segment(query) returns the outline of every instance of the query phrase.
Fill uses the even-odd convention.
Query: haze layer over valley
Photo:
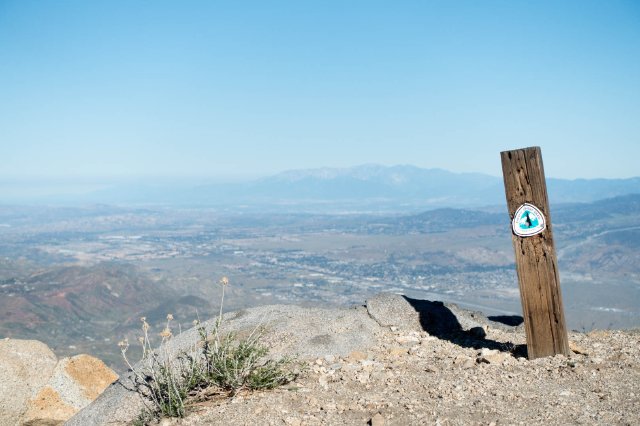
[[[293,172],[243,185],[245,194],[254,193],[255,204],[247,203],[239,186],[229,186],[226,192],[240,194],[235,200],[230,196],[222,203],[150,203],[149,195],[121,204],[83,204],[77,199],[74,207],[6,204],[0,207],[0,336],[41,339],[60,354],[92,353],[121,369],[116,342],[126,335],[133,341],[142,315],[160,331],[165,314],[171,313],[187,328],[196,317],[209,318],[217,309],[219,294],[218,279],[225,274],[231,282],[225,301],[225,310],[275,303],[289,303],[340,306],[363,303],[366,298],[385,290],[425,299],[448,301],[492,315],[520,315],[520,303],[506,206],[488,197],[486,203],[459,205],[471,186],[496,192],[496,178],[482,175],[462,175],[406,167],[388,168],[368,166],[349,170]],[[568,327],[579,330],[637,327],[640,323],[640,218],[638,178],[607,181],[556,181],[551,185],[552,213]],[[222,188],[197,187],[190,190],[209,200]],[[432,188],[447,187],[448,199]],[[561,203],[560,199],[588,201],[584,203]],[[353,189],[353,198],[347,197],[346,187]],[[618,195],[612,198],[598,199],[602,194]],[[436,199],[438,208],[425,209]],[[394,198],[392,188],[402,195]]]

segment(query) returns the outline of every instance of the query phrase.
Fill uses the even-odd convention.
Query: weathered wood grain
[[[552,232],[552,226],[540,147],[532,147],[522,149],[501,152],[502,167],[509,215],[512,220],[516,209],[524,203],[531,203],[540,209],[546,218],[546,228],[542,233],[527,237],[522,237],[512,234],[527,341],[528,359],[560,354],[570,355],[569,346],[561,294],[557,261]]]

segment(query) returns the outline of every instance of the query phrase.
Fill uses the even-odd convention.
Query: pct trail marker
[[[532,147],[501,152],[503,175],[508,208],[511,219],[512,237],[526,334],[528,358],[533,359],[558,354],[570,355],[567,331],[561,295],[557,261],[552,232],[547,191],[540,147]]]

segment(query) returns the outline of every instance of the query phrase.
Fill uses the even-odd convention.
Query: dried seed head
[[[229,283],[229,279],[225,276],[224,276],[220,279],[219,283],[224,286],[227,286]]]
[[[172,333],[170,329],[169,328],[165,328],[161,333],[158,334],[164,339],[167,339],[171,337],[172,335]]]
[[[170,321],[174,319],[173,315],[172,314],[168,314],[166,318],[167,318],[168,321]]]

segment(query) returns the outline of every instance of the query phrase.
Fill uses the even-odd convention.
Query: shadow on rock
[[[514,356],[526,356],[526,346],[521,344],[517,346],[510,342],[504,343],[486,338],[486,333],[483,327],[479,325],[471,327],[465,330],[462,326],[459,320],[459,316],[442,302],[425,300],[413,299],[406,296],[402,296],[415,310],[419,315],[419,320],[421,328],[431,335],[451,342],[462,347],[478,349],[484,348],[495,349],[500,351],[513,353]]]
[[[517,315],[499,315],[497,316],[488,316],[487,318],[492,321],[500,323],[508,326],[515,327],[520,326],[524,321],[524,317]]]

